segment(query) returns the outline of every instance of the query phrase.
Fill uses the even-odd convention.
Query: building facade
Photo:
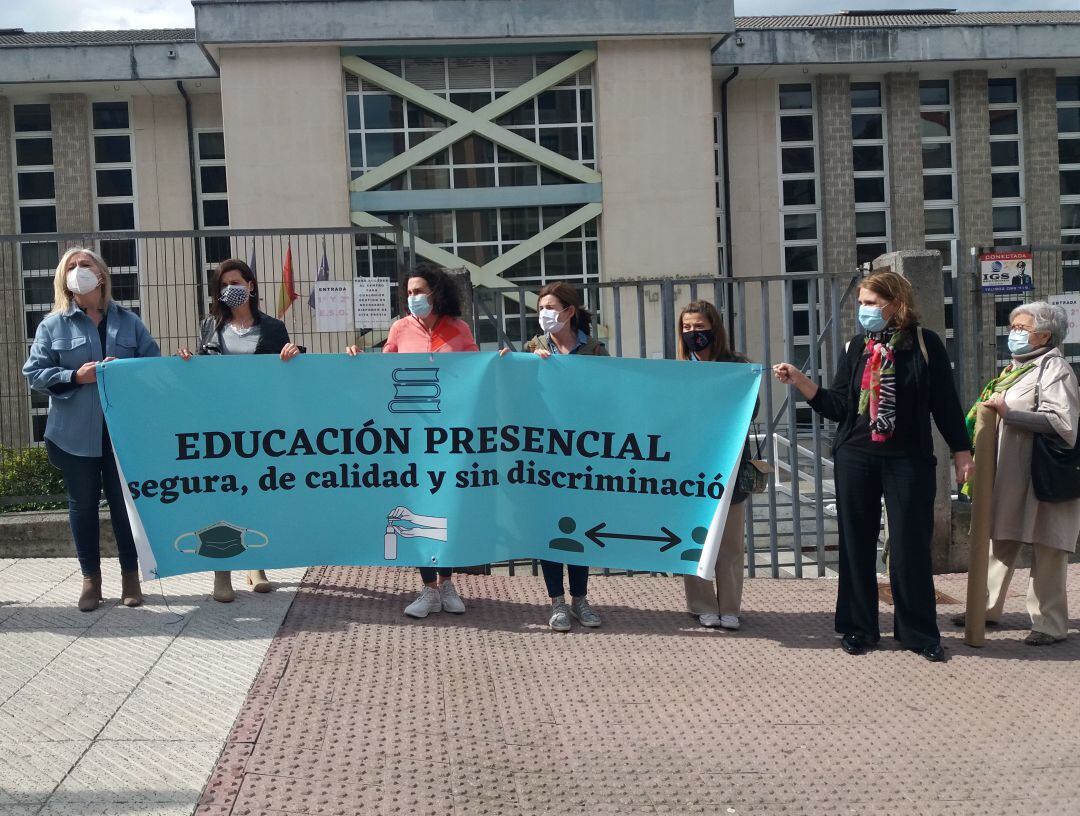
[[[190,337],[208,271],[224,256],[249,253],[237,239],[202,237],[195,255],[141,236],[144,231],[405,226],[419,256],[441,265],[468,269],[475,285],[488,287],[696,277],[705,279],[845,273],[889,250],[931,248],[943,254],[946,301],[970,270],[970,246],[1080,243],[1080,12],[956,13],[733,18],[731,0],[612,4],[547,0],[259,0],[195,0],[196,30],[0,34],[0,234],[0,270],[6,311],[0,322],[0,444],[40,439],[46,405],[27,393],[18,371],[33,331],[51,305],[51,277],[67,241],[49,235],[109,231],[98,246],[114,271],[116,296],[173,343]],[[795,286],[775,306],[792,316],[775,324],[773,346],[806,358],[821,323],[804,286]],[[384,237],[364,236],[334,250],[333,276],[395,276],[395,248]],[[1080,290],[1080,257],[1066,252],[1036,273],[1040,293]],[[622,310],[621,328],[656,348],[661,302],[649,297]],[[508,297],[500,304],[511,339],[521,339],[517,314],[531,302]],[[590,292],[603,338],[611,335],[613,304]],[[296,268],[315,269],[320,246],[290,246]],[[1003,301],[981,317],[1000,328],[1010,305]],[[276,256],[256,259],[268,279],[281,268]],[[145,295],[167,284],[171,301]],[[760,341],[747,341],[751,355],[764,354]],[[973,353],[996,355],[993,342]]]

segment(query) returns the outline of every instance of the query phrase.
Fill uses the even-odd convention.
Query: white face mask
[[[568,321],[560,321],[559,316],[565,309],[561,311],[547,308],[542,308],[539,313],[539,323],[542,330],[546,333],[556,333],[562,330],[566,325]]]
[[[67,272],[66,281],[67,288],[72,292],[79,295],[85,295],[91,293],[100,286],[98,277],[93,270],[84,266],[77,266]]]

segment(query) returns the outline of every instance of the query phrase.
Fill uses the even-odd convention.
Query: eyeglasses
[[[1010,331],[1034,332],[1035,330],[1033,326],[1028,326],[1017,324],[1013,324],[1009,327]]]

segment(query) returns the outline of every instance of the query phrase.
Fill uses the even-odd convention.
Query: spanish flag
[[[283,268],[283,273],[281,285],[278,296],[277,313],[277,318],[282,318],[286,312],[297,298],[298,294],[295,289],[291,250],[291,241],[287,246],[287,250]]]

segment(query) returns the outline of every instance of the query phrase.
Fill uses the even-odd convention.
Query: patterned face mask
[[[231,309],[235,309],[241,306],[248,301],[250,294],[247,286],[239,284],[232,284],[224,287],[221,292],[219,300]]]
[[[183,534],[176,539],[174,546],[177,551],[212,558],[229,558],[242,554],[246,549],[266,546],[268,539],[266,534],[239,526],[226,521],[222,521],[196,531]],[[194,546],[182,547],[181,542],[188,538],[195,538]],[[262,541],[245,541],[245,536],[254,536],[261,537]]]

